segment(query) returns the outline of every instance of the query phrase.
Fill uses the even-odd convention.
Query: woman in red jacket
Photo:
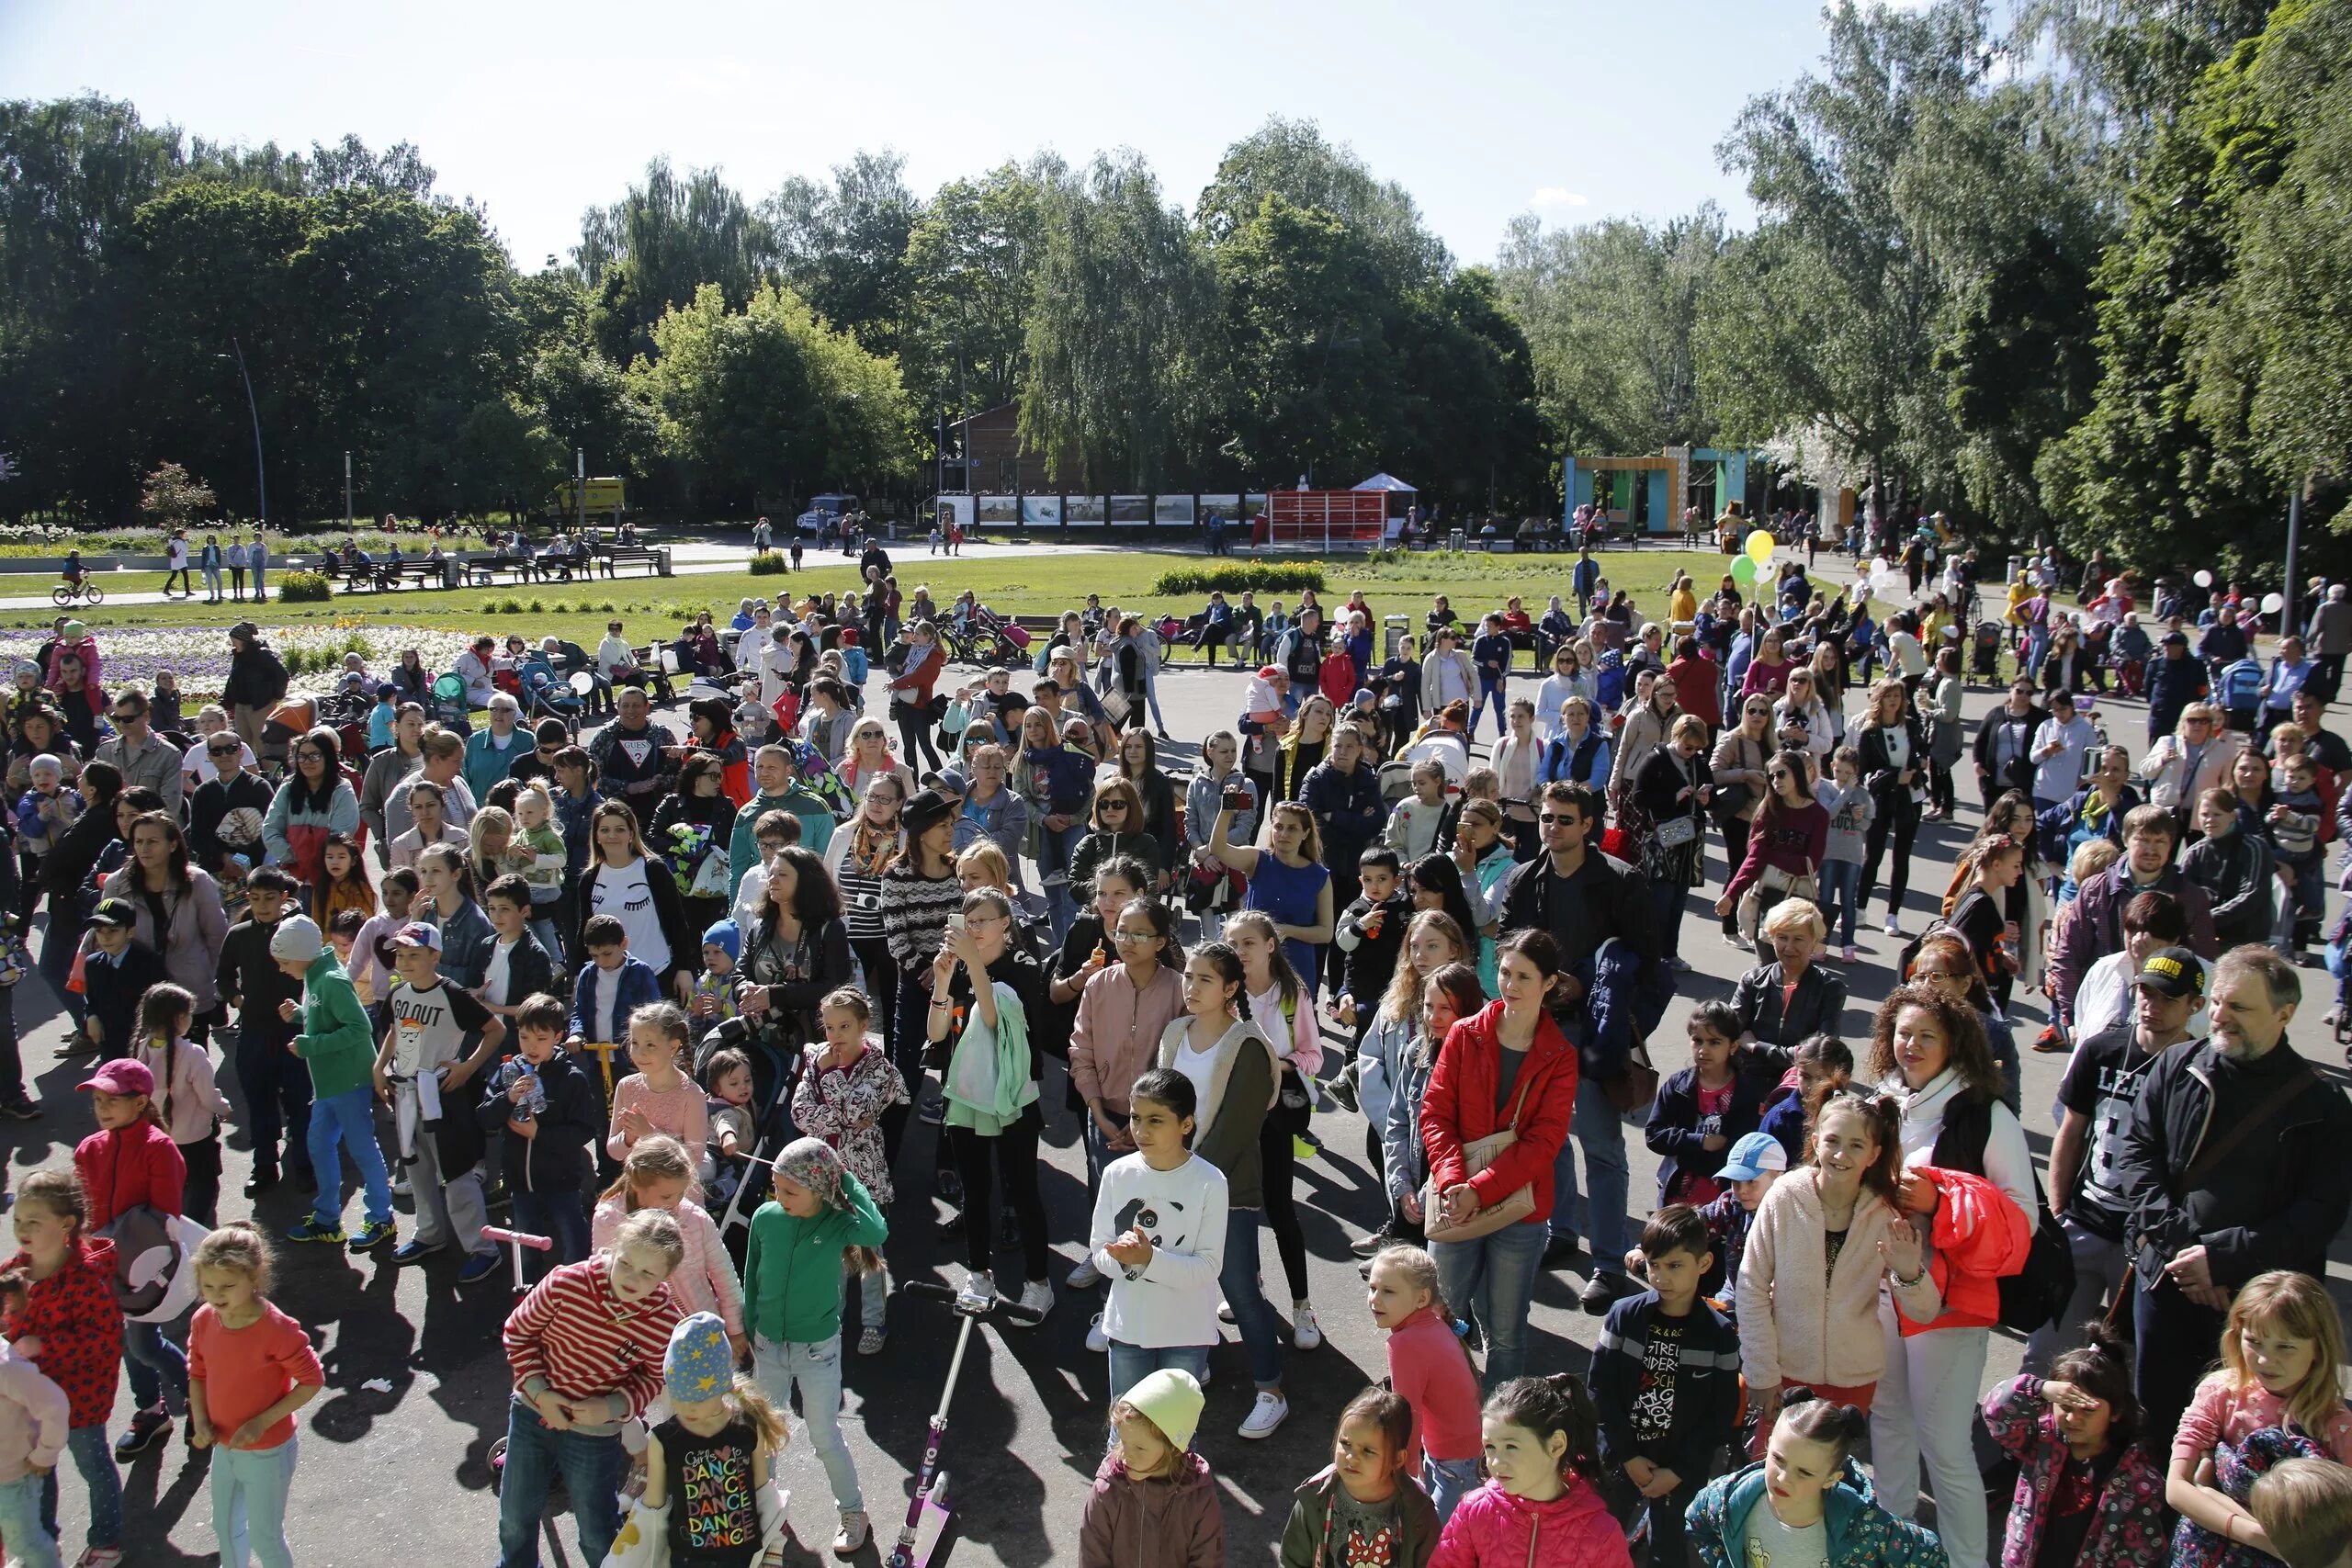
[[[1526,931],[1505,942],[1497,957],[1500,999],[1452,1027],[1438,1055],[1423,1097],[1420,1122],[1432,1173],[1424,1203],[1430,1240],[1446,1301],[1474,1309],[1486,1342],[1487,1383],[1490,1389],[1521,1374],[1525,1329],[1553,1201],[1553,1166],[1568,1131],[1577,1084],[1577,1056],[1544,1008],[1546,992],[1562,967],[1558,947],[1547,931]],[[1522,1188],[1532,1205],[1498,1225],[1494,1211],[1517,1208]],[[1499,1149],[1490,1142],[1474,1157],[1474,1145],[1512,1134]]]
[[[74,1161],[87,1203],[87,1228],[103,1229],[129,1211],[142,1205],[173,1219],[184,1213],[185,1159],[161,1122],[153,1099],[155,1086],[152,1070],[134,1058],[110,1060],[77,1088],[91,1094],[98,1131],[78,1144]],[[167,1437],[173,1417],[165,1398],[186,1414],[188,1386],[186,1354],[152,1322],[127,1320],[123,1328],[123,1345],[135,1407],[129,1427],[114,1446],[117,1461],[127,1462]]]
[[[931,739],[932,716],[930,711],[934,686],[946,661],[933,622],[917,619],[902,630],[901,638],[908,644],[902,654],[894,649],[889,660],[899,669],[889,682],[892,716],[896,718],[902,739],[901,753],[910,766],[919,748],[934,772],[942,765]]]

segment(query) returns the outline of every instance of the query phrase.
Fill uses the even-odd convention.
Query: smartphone
[[[959,911],[951,913],[947,916],[945,929],[949,934],[959,934],[966,929],[966,917]]]
[[[1226,808],[1238,812],[1250,810],[1252,804],[1252,796],[1248,790],[1234,789],[1224,792],[1221,802]]]

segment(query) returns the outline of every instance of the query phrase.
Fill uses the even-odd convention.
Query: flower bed
[[[415,626],[332,624],[262,626],[262,634],[288,665],[295,692],[322,693],[334,687],[345,651],[361,651],[372,673],[388,674],[404,649],[416,648],[428,670],[447,671],[470,640],[466,633]],[[183,627],[146,631],[96,630],[103,684],[109,692],[131,682],[150,686],[158,670],[171,669],[178,677],[188,718],[202,701],[216,701],[227,680],[232,652],[225,628]],[[0,631],[0,660],[8,665],[31,657],[47,637],[36,631]]]

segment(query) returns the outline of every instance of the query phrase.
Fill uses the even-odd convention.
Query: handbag
[[[1131,703],[1123,690],[1114,687],[1099,693],[1099,700],[1106,720],[1114,727],[1124,727],[1131,710]]]
[[[1817,904],[1819,900],[1817,874],[1796,874],[1768,865],[1760,871],[1757,879],[1743,894],[1736,911],[1738,927],[1744,939],[1751,942],[1758,941],[1762,908],[1761,893],[1768,890],[1779,893],[1785,898],[1800,898]]]
[[[1532,1216],[1535,1206],[1531,1181],[1457,1225],[1444,1219],[1442,1199],[1433,1170],[1421,1191],[1426,1239],[1430,1242],[1476,1240]],[[1464,1145],[1465,1173],[1474,1176],[1488,1168],[1498,1156],[1517,1142],[1517,1124],[1529,1088],[1524,1066],[1507,1124],[1499,1131]]]
[[[1645,1043],[1637,1042],[1629,1049],[1624,1064],[1616,1074],[1597,1077],[1613,1110],[1623,1119],[1636,1125],[1645,1125],[1657,1093],[1660,1077],[1651,1061]]]
[[[1668,818],[1657,824],[1656,833],[1657,841],[1662,849],[1675,849],[1690,842],[1697,836],[1698,826],[1695,818],[1686,815]]]
[[[2077,1278],[2068,1236],[2050,1210],[2039,1179],[2035,1178],[2036,1220],[2027,1258],[2018,1273],[1998,1279],[2000,1325],[2017,1332],[2030,1334],[2045,1325],[2061,1321],[2073,1296]]]

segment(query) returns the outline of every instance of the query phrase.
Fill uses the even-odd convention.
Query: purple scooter
[[[933,1280],[910,1280],[902,1288],[905,1292],[948,1302],[962,1319],[939,1405],[930,1418],[922,1465],[902,1529],[888,1562],[888,1568],[926,1568],[946,1525],[948,1474],[937,1468],[947,1424],[947,1411],[959,1376],[972,1328],[983,1316],[999,1315],[1024,1326],[1035,1326],[1044,1314],[1024,1309],[1015,1302],[999,1295],[987,1310],[976,1313],[961,1305],[956,1292]]]

